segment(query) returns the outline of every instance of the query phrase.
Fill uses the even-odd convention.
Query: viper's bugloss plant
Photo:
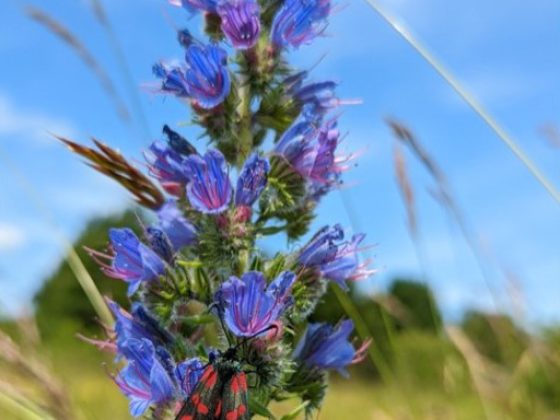
[[[164,124],[162,137],[148,146],[144,154],[149,174],[168,195],[107,146],[96,142],[102,153],[65,140],[73,149],[93,162],[95,168],[118,181],[154,214],[153,223],[140,227],[138,235],[128,227],[109,230],[109,251],[87,249],[106,275],[126,282],[132,303],[129,312],[112,301],[107,301],[116,321],[113,327],[107,326],[107,341],[88,340],[115,355],[114,381],[129,400],[132,416],[150,415],[154,418],[205,419],[247,419],[256,414],[272,416],[266,408],[270,402],[299,397],[307,417],[320,407],[327,385],[328,371],[335,370],[347,376],[346,367],[363,359],[368,343],[355,347],[351,338],[354,323],[347,319],[334,326],[307,322],[331,282],[347,290],[347,282],[362,279],[374,273],[358,256],[364,235],[357,234],[347,240],[341,225],[325,226],[305,243],[300,240],[308,231],[321,197],[339,186],[350,156],[341,155],[339,148],[341,138],[333,112],[340,104],[333,81],[311,81],[307,71],[295,71],[286,62],[286,50],[305,45],[324,32],[332,5],[330,0],[173,0],[169,2],[192,13],[204,12],[206,40],[198,38],[185,29],[177,33],[183,59],[172,62],[159,61],[153,68],[161,93],[171,94],[192,107],[193,122],[201,127],[211,146],[202,152],[180,134]],[[294,244],[293,251],[271,256],[257,247],[257,238],[283,233]],[[275,139],[270,151],[263,148],[266,139]]]

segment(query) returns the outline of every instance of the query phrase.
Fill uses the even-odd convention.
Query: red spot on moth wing
[[[209,411],[208,406],[201,402],[199,402],[196,407],[198,413],[204,415],[208,414]]]
[[[192,415],[188,414],[189,415],[185,415],[179,418],[179,420],[194,420]]]
[[[246,391],[247,389],[247,385],[246,374],[243,372],[242,372],[238,374],[238,377],[239,387],[241,391]]]
[[[225,417],[226,420],[238,420],[243,418],[243,416],[247,411],[246,407],[244,404],[240,404],[237,408],[227,413]]]
[[[196,393],[191,396],[191,401],[195,406],[198,405],[201,399],[200,394]]]
[[[216,408],[214,414],[215,417],[218,418],[221,416],[222,408],[222,402],[223,401],[219,400],[216,405]]]
[[[231,381],[231,391],[233,394],[237,394],[239,392],[240,388],[238,378],[238,376],[234,376]]]
[[[238,416],[237,411],[234,410],[227,413],[225,417],[225,420],[238,420]]]
[[[191,396],[191,402],[195,407],[197,413],[204,415],[208,414],[209,410],[207,406],[202,402],[201,397],[199,393],[196,393]]]
[[[205,370],[200,380],[200,383],[204,385],[207,388],[213,388],[216,383],[218,376],[216,371],[211,364]]]
[[[241,416],[246,413],[247,410],[245,405],[244,404],[240,404],[237,410],[238,415]]]
[[[246,391],[247,389],[246,374],[243,372],[239,372],[241,373],[236,374],[232,380],[231,385],[231,389],[234,394],[236,394],[240,392],[241,391]]]

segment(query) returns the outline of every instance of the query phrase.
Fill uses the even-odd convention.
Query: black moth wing
[[[213,365],[208,365],[205,369],[197,385],[187,400],[181,408],[174,420],[212,420],[220,417],[222,404],[222,393],[224,384],[218,372]]]
[[[222,396],[222,411],[221,420],[249,420],[251,417],[249,413],[247,402],[248,401],[246,374],[242,371],[234,373],[225,384]]]

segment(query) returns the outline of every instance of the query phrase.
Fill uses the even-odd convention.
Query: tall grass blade
[[[502,141],[526,167],[529,171],[536,179],[547,191],[558,204],[560,204],[560,192],[555,187],[521,148],[517,143],[499,124],[492,116],[461,84],[443,64],[414,36],[375,0],[365,0],[367,4],[401,36],[453,89],[467,104],[494,132]]]
[[[447,327],[446,332],[452,343],[464,358],[470,373],[475,389],[476,389],[486,416],[489,419],[494,417],[488,403],[489,398],[498,398],[499,390],[506,388],[507,379],[499,368],[483,357],[477,350],[473,344],[462,330],[456,327]]]
[[[418,236],[417,227],[417,216],[415,202],[415,195],[408,173],[405,157],[397,143],[393,152],[393,160],[396,180],[407,214],[407,223],[410,234],[414,237]]]
[[[407,222],[409,234],[415,250],[418,261],[420,265],[423,276],[423,281],[428,287],[428,273],[426,261],[422,247],[420,233],[418,227],[418,222],[415,199],[415,195],[413,185],[408,175],[408,171],[405,156],[397,142],[394,147],[393,161],[395,176],[402,200],[404,204],[407,214]],[[435,298],[429,300],[430,312],[432,317],[434,328],[440,332],[439,326],[441,322],[436,314],[435,302]]]
[[[129,113],[125,104],[120,98],[114,85],[109,75],[80,40],[66,27],[39,8],[29,6],[25,8],[25,12],[31,19],[44,26],[47,30],[55,35],[67,44],[81,59],[85,64],[95,75],[99,81],[102,87],[114,103],[118,114],[121,119],[127,121],[130,117]]]
[[[106,12],[101,0],[90,0],[93,13],[96,18],[105,31],[123,77],[128,94],[129,99],[142,130],[146,141],[151,141],[151,136],[147,119],[144,112],[140,98],[138,94],[138,89],[133,77],[121,44],[117,36]]]
[[[468,223],[460,206],[451,191],[444,172],[409,128],[402,123],[396,120],[388,118],[386,122],[393,132],[394,136],[408,147],[432,177],[436,185],[436,190],[432,195],[436,200],[451,217],[459,228],[477,263],[478,268],[489,292],[496,310],[498,310],[498,293],[491,282],[487,267],[486,256],[484,252],[477,233],[471,227]],[[423,259],[418,247],[416,244],[417,238],[413,237],[418,257],[422,264]]]
[[[85,293],[101,321],[107,325],[113,325],[113,318],[102,296],[89,273],[74,248],[72,244],[60,229],[39,194],[21,171],[19,171],[13,161],[0,149],[0,162],[3,162],[3,166],[12,172],[12,178],[17,181],[28,196],[30,200],[42,214],[55,233],[55,237],[63,247],[66,253],[69,266]]]
[[[14,418],[25,420],[54,420],[54,418],[41,410],[31,401],[27,399],[18,398],[18,397],[7,392],[0,387],[0,407],[4,407],[5,411],[14,415]]]

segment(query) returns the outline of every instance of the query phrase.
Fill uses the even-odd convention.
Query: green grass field
[[[363,420],[368,419],[528,419],[552,419],[559,418],[557,413],[539,399],[531,397],[531,393],[522,392],[521,388],[512,389],[509,382],[506,389],[492,388],[474,381],[463,356],[448,342],[433,335],[417,332],[410,332],[397,337],[395,343],[395,355],[391,368],[392,376],[390,385],[375,379],[365,373],[371,368],[365,363],[354,368],[349,379],[344,379],[334,372],[331,376],[331,386],[318,418],[330,420],[339,419]],[[126,400],[118,391],[108,374],[114,369],[110,357],[102,357],[96,348],[73,338],[71,334],[62,331],[58,338],[42,346],[41,358],[63,385],[72,405],[74,419],[129,419]],[[33,386],[32,380],[27,384],[6,365],[0,365],[2,381],[20,381],[19,385]],[[290,412],[299,402],[287,401],[271,405],[272,412],[279,417]],[[0,419],[28,419],[8,409],[0,403]]]

